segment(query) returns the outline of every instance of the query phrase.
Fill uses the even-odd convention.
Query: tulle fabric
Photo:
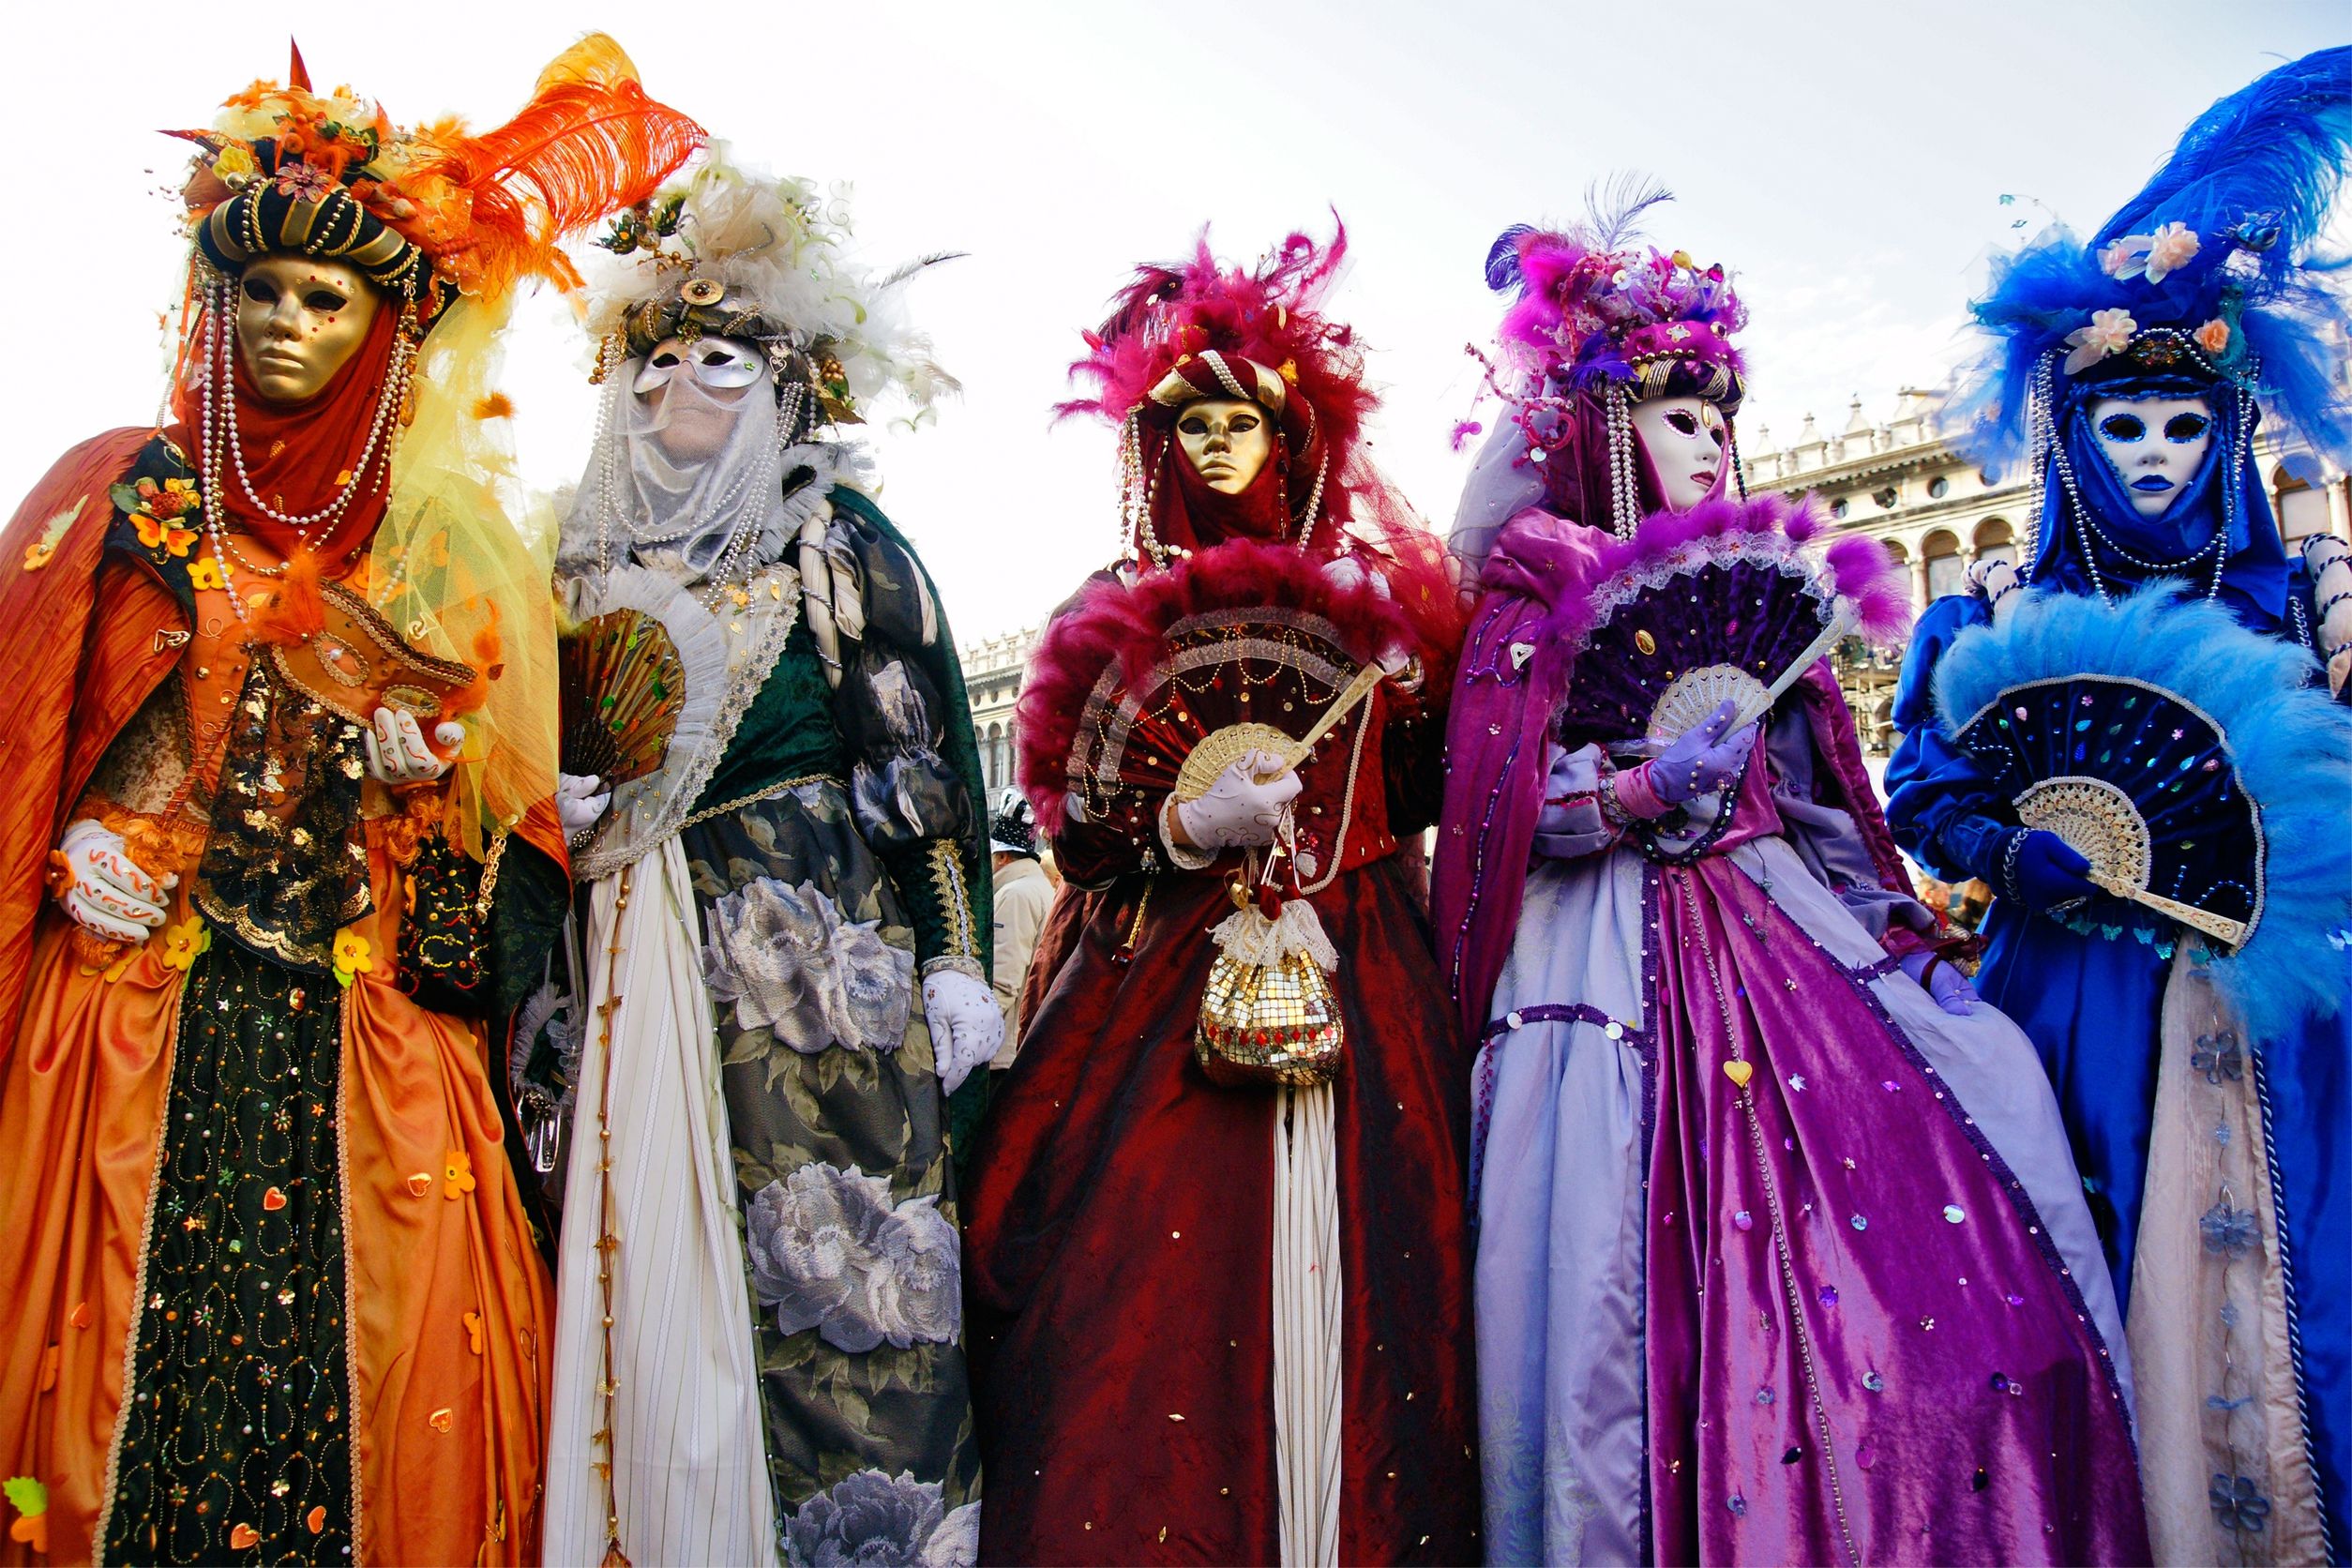
[[[552,795],[558,752],[554,611],[548,590],[555,532],[550,509],[529,496],[517,477],[506,403],[495,391],[510,303],[461,300],[442,316],[421,348],[414,383],[413,417],[395,453],[390,497],[357,585],[401,636],[422,651],[472,665],[482,677],[461,701],[467,732],[447,799],[445,831],[477,859],[485,857],[493,829],[518,827],[526,812]]]
[[[787,542],[777,453],[791,443],[785,404],[763,393],[763,381],[730,398],[702,387],[682,365],[658,400],[637,395],[632,388],[646,361],[635,357],[607,376],[600,432],[563,529],[559,558],[568,570],[623,565],[633,554],[684,581],[698,580],[713,567],[744,528],[757,532],[744,565],[763,564],[780,555]],[[693,431],[724,430],[714,451],[699,443],[690,454],[684,449]]]

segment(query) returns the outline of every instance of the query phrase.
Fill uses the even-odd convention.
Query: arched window
[[[1964,592],[1966,588],[1966,565],[1959,553],[1959,540],[1951,531],[1938,529],[1922,540],[1922,555],[1926,565],[1926,591],[1930,600]]]
[[[1977,559],[1983,562],[2003,561],[2015,565],[2017,561],[2017,549],[2011,526],[2003,517],[1987,518],[1978,525],[1973,535]]]
[[[2326,490],[2312,487],[2289,472],[2282,463],[2273,473],[2274,505],[2282,538],[2290,544],[2311,535],[2326,532],[2329,523]]]

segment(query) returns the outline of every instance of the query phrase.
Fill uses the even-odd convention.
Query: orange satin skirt
[[[424,1010],[393,987],[401,885],[378,823],[369,823],[374,909],[349,928],[368,941],[371,966],[344,994],[340,1086],[356,1472],[356,1559],[385,1563],[512,1563],[536,1560],[553,1298],[507,1162],[481,1025]],[[0,1079],[0,1475],[35,1477],[48,1487],[48,1515],[37,1528],[9,1508],[0,1563],[88,1562],[112,1482],[140,1262],[144,1253],[188,953],[172,934],[189,931],[191,867],[184,869],[168,925],[113,970],[86,969],[53,907],[41,916],[16,1045]]]

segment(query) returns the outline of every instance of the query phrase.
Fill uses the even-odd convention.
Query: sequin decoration
[[[286,1004],[296,973],[230,942],[216,942],[190,969],[175,1049],[146,1267],[148,1291],[138,1325],[106,1558],[130,1561],[218,1561],[256,1546],[265,1560],[349,1561],[352,1540],[352,1469],[338,1115],[340,1035],[340,995],[298,1013]]]

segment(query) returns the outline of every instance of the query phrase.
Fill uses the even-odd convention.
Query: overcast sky
[[[1333,307],[1360,328],[1387,397],[1378,455],[1434,524],[1449,521],[1466,461],[1447,443],[1478,387],[1464,344],[1489,337],[1500,309],[1479,277],[1488,243],[1508,223],[1574,218],[1588,182],[1628,168],[1656,175],[1679,199],[1651,219],[1651,239],[1730,266],[1752,313],[1747,448],[1791,443],[1806,412],[1839,430],[1851,396],[1883,418],[1898,387],[1939,380],[1983,259],[2038,202],[2087,230],[2134,191],[2194,113],[2284,59],[2352,38],[2352,4],[1974,1],[1761,5],[1187,4],[603,4],[207,8],[139,2],[16,11],[0,143],[17,147],[17,240],[0,255],[19,357],[1,387],[0,493],[11,506],[59,451],[101,428],[154,420],[165,366],[157,313],[176,299],[183,249],[173,230],[182,150],[152,128],[208,125],[219,100],[260,75],[282,76],[292,23],[321,89],[346,81],[405,124],[454,111],[493,126],[520,105],[539,68],[582,30],[610,30],[635,55],[648,87],[771,171],[854,183],[860,246],[879,263],[940,249],[970,253],[916,283],[912,305],[967,391],[923,432],[880,437],[884,503],[923,550],[962,641],[1033,623],[1116,549],[1112,435],[1099,425],[1049,423],[1078,336],[1137,262],[1181,254],[1205,221],[1225,254],[1253,260],[1293,226],[1326,233],[1334,206],[1349,223],[1354,264]],[[577,477],[594,418],[581,344],[560,301],[527,305],[508,370],[526,475],[550,485]]]

